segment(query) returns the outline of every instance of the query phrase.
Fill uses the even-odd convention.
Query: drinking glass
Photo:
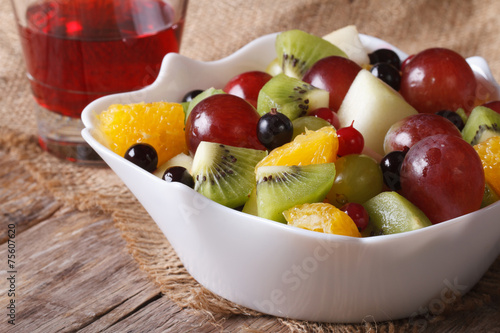
[[[61,158],[84,164],[101,163],[101,159],[85,142],[80,134],[82,127],[80,117],[82,109],[93,100],[106,95],[139,89],[152,83],[158,75],[162,59],[169,52],[179,52],[188,0],[10,0],[14,9],[26,65],[28,79],[35,101],[39,143],[43,149]]]

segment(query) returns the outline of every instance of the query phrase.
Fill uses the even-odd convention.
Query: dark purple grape
[[[385,185],[395,192],[401,189],[400,172],[401,166],[408,151],[408,148],[403,151],[393,151],[384,156],[380,162],[380,166],[381,168]]]
[[[186,168],[179,166],[174,166],[169,168],[163,173],[162,179],[168,182],[179,182],[184,184],[190,187],[190,188],[194,188],[194,180],[190,173],[188,172]]]
[[[257,136],[260,142],[269,150],[271,150],[291,141],[293,134],[293,125],[290,119],[286,115],[273,110],[272,111],[263,115],[259,120],[257,126]]]
[[[149,172],[153,172],[157,168],[158,160],[158,155],[155,149],[150,145],[146,143],[137,143],[129,148],[125,153],[124,158],[142,168]]]
[[[369,54],[370,64],[374,65],[380,63],[387,63],[392,65],[398,70],[400,70],[401,66],[401,61],[398,55],[393,51],[389,49],[379,49]]]
[[[393,88],[394,90],[399,91],[401,83],[401,76],[399,70],[392,65],[387,63],[378,63],[373,66],[370,71],[374,75]]]
[[[457,113],[453,111],[449,110],[441,110],[437,112],[436,113],[436,114],[445,118],[452,122],[461,132],[465,125],[465,124],[461,116]]]
[[[182,100],[182,102],[189,102],[193,100],[196,96],[203,92],[203,90],[197,89],[195,90],[193,90],[185,94]]]

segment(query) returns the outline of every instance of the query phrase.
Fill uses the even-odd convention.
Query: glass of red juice
[[[15,13],[25,60],[28,78],[35,101],[39,143],[43,149],[61,158],[83,164],[101,164],[102,160],[84,141],[80,133],[83,127],[80,116],[84,107],[97,98],[111,94],[139,89],[150,84],[157,78],[163,57],[170,52],[179,52],[188,0],[11,0]]]

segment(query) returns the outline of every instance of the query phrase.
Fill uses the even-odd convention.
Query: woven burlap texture
[[[349,24],[355,24],[360,32],[385,39],[410,54],[427,47],[440,46],[452,48],[465,56],[480,55],[487,59],[495,76],[500,78],[500,59],[497,44],[500,27],[500,3],[493,0],[479,1],[388,0],[384,1],[336,0],[267,1],[229,0],[222,1],[192,0],[189,6],[181,51],[185,56],[204,61],[215,60],[230,54],[255,38],[268,33],[291,29],[300,29],[320,35]],[[198,284],[186,271],[168,242],[155,224],[120,180],[108,168],[82,167],[61,161],[41,151],[37,144],[35,119],[32,110],[32,100],[25,76],[21,49],[12,11],[8,0],[0,0],[0,140],[0,148],[15,157],[21,165],[31,172],[35,180],[46,187],[59,201],[82,210],[98,210],[112,215],[127,244],[132,255],[166,295],[182,306],[202,310],[219,317],[234,314],[261,315],[253,311],[240,307],[213,294]],[[389,331],[417,330],[404,320],[389,323],[350,325],[333,325],[281,319],[292,331],[347,332],[377,329]],[[496,278],[487,274],[473,291],[448,311],[456,311],[479,306],[489,301],[488,292]]]

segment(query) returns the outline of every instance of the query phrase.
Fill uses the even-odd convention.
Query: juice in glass
[[[88,163],[101,160],[80,136],[81,127],[80,114],[84,107],[96,98],[115,93],[139,89],[152,83],[158,75],[162,59],[168,52],[179,52],[187,1],[170,2],[159,0],[57,0],[32,1],[21,10],[21,0],[12,0],[16,11],[23,50],[30,84],[36,103],[39,142],[44,149],[60,157],[74,161]]]

